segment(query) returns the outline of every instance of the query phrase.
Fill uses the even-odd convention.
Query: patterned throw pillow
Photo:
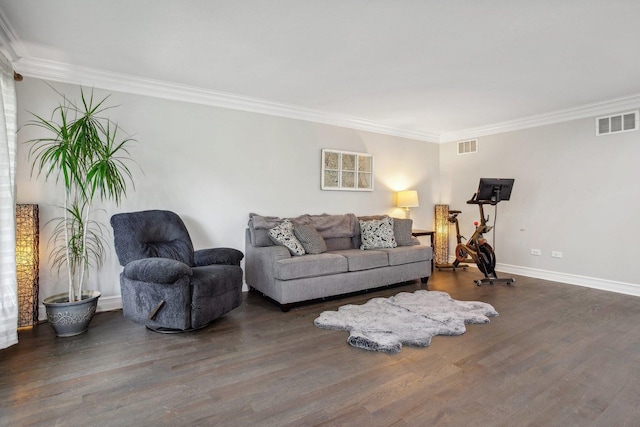
[[[412,240],[412,227],[413,219],[406,219],[394,218],[394,235],[396,242],[398,246],[409,246],[415,244]]]
[[[309,225],[294,225],[294,233],[308,254],[319,254],[327,251],[327,246],[325,240],[313,226]]]
[[[304,248],[299,240],[295,236],[293,230],[293,225],[289,220],[285,220],[284,222],[268,230],[269,236],[274,243],[274,244],[287,247],[291,254],[296,256],[300,256],[305,254]]]
[[[393,218],[388,217],[380,220],[360,221],[361,235],[361,243],[360,250],[383,248],[391,248],[398,247],[394,237],[394,223]]]

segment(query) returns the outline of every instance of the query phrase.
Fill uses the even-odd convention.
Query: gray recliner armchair
[[[123,311],[125,317],[144,324],[150,329],[159,332],[178,332],[201,328],[240,305],[242,289],[242,271],[240,263],[244,256],[242,252],[231,248],[219,248],[195,250],[185,225],[178,215],[170,211],[151,210],[138,212],[116,214],[110,218],[114,233],[115,249],[120,263],[124,268],[120,276]]]

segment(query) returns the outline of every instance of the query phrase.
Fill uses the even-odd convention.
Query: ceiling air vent
[[[596,136],[622,132],[635,131],[639,129],[639,111],[632,111],[614,115],[601,117],[596,118]]]
[[[478,140],[476,139],[470,139],[472,140],[467,140],[458,142],[457,145],[457,154],[462,154],[477,153],[478,151]]]

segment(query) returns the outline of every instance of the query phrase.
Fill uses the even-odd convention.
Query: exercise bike
[[[490,179],[482,178],[480,181],[479,189],[467,203],[478,205],[480,217],[480,222],[473,222],[476,228],[472,236],[468,239],[466,243],[458,243],[455,251],[456,261],[463,262],[469,257],[474,261],[485,277],[482,279],[473,281],[479,286],[486,284],[505,283],[509,285],[515,282],[515,278],[498,278],[495,271],[496,259],[494,250],[482,235],[492,230],[493,226],[488,225],[484,212],[484,205],[488,204],[494,206],[502,200],[509,200],[510,195],[514,180],[512,179]]]
[[[459,268],[466,270],[468,265],[462,262],[469,262],[472,260],[466,256],[462,259],[456,258],[453,263],[435,264],[435,266],[440,272],[442,268],[443,269],[451,269],[455,272],[456,269]],[[459,224],[457,216],[462,212],[458,210],[448,210],[448,222],[455,225],[456,236],[456,240],[458,245],[462,244],[462,238],[467,239],[460,234]]]

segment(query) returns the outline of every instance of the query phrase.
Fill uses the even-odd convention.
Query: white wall
[[[112,213],[149,209],[172,209],[184,219],[196,248],[223,246],[244,250],[244,232],[250,211],[265,215],[291,216],[325,213],[388,214],[403,217],[404,212],[394,207],[396,190],[417,189],[422,207],[411,209],[415,228],[431,228],[433,221],[433,203],[437,201],[438,145],[430,143],[296,120],[114,92],[109,104],[120,106],[109,115],[137,140],[130,152],[143,172],[133,166],[135,185],[121,207],[105,206],[105,224]],[[44,297],[67,290],[66,285],[49,271],[47,242],[50,234],[44,224],[57,214],[55,207],[60,201],[60,193],[52,183],[30,177],[30,165],[26,159],[27,148],[22,142],[35,136],[35,128],[24,128],[19,133],[17,175],[18,203],[39,203],[41,215],[41,247],[40,296]],[[321,148],[328,148],[370,153],[375,156],[375,192],[320,191]],[[58,103],[58,95],[42,80],[26,78],[17,85],[19,126],[29,119],[28,111],[47,116]],[[118,301],[120,268],[111,247],[105,265],[98,274],[92,274],[90,288],[102,291],[102,308]],[[70,98],[79,100],[79,86],[51,84]],[[95,89],[96,96],[101,97],[108,93]]]
[[[464,212],[459,216],[463,235],[469,236],[478,217],[476,206],[465,204],[476,189],[480,177],[516,178],[511,201],[500,203],[495,243],[499,270],[640,295],[640,268],[633,259],[636,237],[640,235],[638,191],[640,172],[636,159],[640,158],[640,131],[596,138],[592,118],[481,137],[478,154],[456,155],[456,143],[435,144],[297,120],[113,92],[110,103],[119,106],[110,115],[139,142],[130,150],[142,171],[133,166],[136,185],[121,207],[105,206],[104,220],[116,212],[150,209],[170,209],[183,216],[196,248],[226,246],[244,250],[244,231],[250,211],[266,215],[293,216],[305,213],[389,214],[401,217],[405,214],[394,206],[396,190],[417,189],[422,207],[411,209],[415,228],[433,228],[433,203],[445,203]],[[41,298],[67,290],[65,284],[49,271],[47,242],[50,235],[45,223],[57,214],[60,193],[53,184],[31,177],[26,145],[20,143],[35,136],[35,128],[23,128],[19,133],[17,175],[18,203],[39,203],[41,211]],[[375,192],[320,191],[320,155],[322,147],[370,153],[375,156]],[[17,85],[19,126],[29,119],[28,111],[47,115],[58,102],[58,96],[42,80],[26,78]],[[93,274],[91,287],[102,291],[101,307],[112,308],[119,304],[118,264],[111,247],[103,270]],[[51,84],[74,100],[80,98],[77,85]],[[551,258],[550,251],[562,251],[563,258]],[[531,256],[531,248],[541,249],[542,257]],[[451,254],[456,243],[451,236]],[[97,89],[97,97],[108,93]],[[485,211],[493,217],[492,207]]]
[[[480,177],[516,178],[511,200],[499,204],[496,237],[496,255],[501,270],[638,295],[640,291],[640,265],[635,260],[637,243],[640,232],[638,186],[640,179],[640,131],[595,137],[595,118],[589,118],[479,138],[479,152],[475,154],[456,155],[456,143],[443,144],[440,151],[441,201],[464,212],[459,216],[463,235],[469,237],[473,229],[472,223],[479,219],[477,207],[465,203],[475,191]],[[541,249],[543,256],[531,256],[531,248]],[[562,251],[563,258],[551,258],[551,251]],[[493,208],[488,208],[485,213],[493,214]]]

